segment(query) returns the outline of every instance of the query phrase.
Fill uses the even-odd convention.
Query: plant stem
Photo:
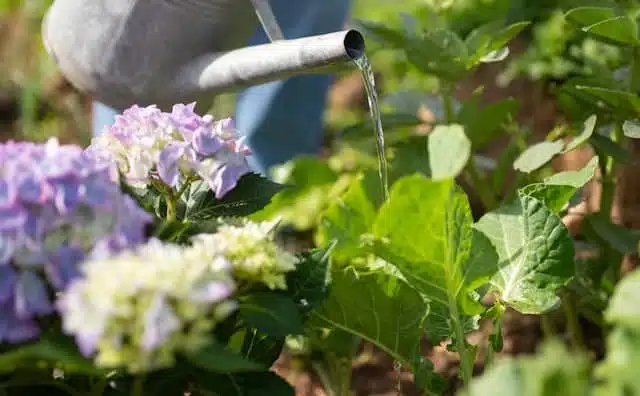
[[[176,220],[176,201],[174,197],[167,197],[166,201],[167,209],[167,220],[172,221]]]
[[[454,297],[450,296],[449,299],[449,307],[451,318],[451,324],[454,329],[454,333],[457,343],[457,348],[460,359],[460,367],[461,375],[464,387],[467,388],[470,384],[473,374],[473,370],[474,360],[468,349],[463,327],[460,321],[460,316],[458,310],[457,302]]]
[[[577,312],[574,300],[570,292],[564,292],[561,294],[562,304],[564,310],[567,322],[568,332],[569,330],[572,346],[576,349],[583,349],[585,344],[584,343],[584,339],[578,318]]]
[[[442,96],[443,105],[445,114],[445,120],[447,124],[450,124],[453,120],[453,102],[450,88],[446,87],[443,91]]]
[[[134,379],[134,380],[131,393],[131,396],[142,396],[143,394],[143,389],[145,380],[144,376],[139,376]]]
[[[546,339],[550,339],[556,336],[557,330],[550,315],[550,314],[547,313],[540,316],[540,322],[544,338]]]
[[[466,168],[468,177],[471,183],[473,188],[475,188],[486,210],[490,211],[498,206],[498,202],[487,180],[478,168],[473,156],[472,156],[469,161]]]
[[[90,394],[90,396],[100,396],[103,394],[105,386],[107,385],[108,381],[108,379],[106,375],[101,377],[96,381],[96,383],[92,388]]]

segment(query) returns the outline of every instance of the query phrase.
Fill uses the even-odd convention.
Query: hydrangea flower
[[[0,342],[21,342],[37,336],[40,332],[33,318],[52,313],[53,307],[49,297],[50,292],[63,290],[70,281],[79,274],[79,263],[86,258],[103,256],[143,241],[145,225],[151,221],[151,216],[137,206],[134,200],[122,193],[111,169],[85,153],[79,146],[61,145],[53,138],[45,144],[22,142],[10,142],[0,145],[0,243]]]
[[[297,258],[277,245],[273,239],[273,232],[276,222],[265,222],[257,223],[243,219],[240,225],[224,224],[219,227],[214,234],[201,234],[194,237],[192,246],[193,250],[204,256],[210,256],[216,262],[224,263],[225,266],[230,266],[233,276],[238,282],[253,283],[261,283],[272,289],[286,289],[286,273],[295,270],[297,262]]]
[[[154,105],[146,107],[133,106],[117,116],[114,124],[93,140],[88,150],[97,157],[117,163],[127,183],[135,187],[143,188],[149,185],[153,179],[160,180],[170,187],[176,187],[188,178],[196,175],[206,182],[219,199],[236,186],[239,178],[250,171],[246,157],[251,153],[236,130],[233,120],[229,118],[215,121],[211,115],[200,116],[194,112],[195,102],[187,105],[175,104],[171,113],[163,112]]]
[[[133,373],[172,366],[177,352],[195,350],[201,347],[208,341],[207,337],[218,321],[222,320],[235,309],[236,303],[229,298],[236,288],[227,268],[221,263],[216,264],[184,247],[165,243],[152,239],[146,244],[110,257],[89,262],[83,268],[84,276],[73,282],[57,302],[62,314],[64,331],[74,335],[81,352],[87,356],[95,355],[96,364],[105,368],[125,367]]]

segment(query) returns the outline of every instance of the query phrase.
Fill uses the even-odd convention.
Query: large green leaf
[[[476,228],[485,234],[491,241],[497,252],[500,262],[500,270],[492,280],[493,287],[498,291],[500,300],[508,304],[522,313],[540,314],[556,307],[559,302],[556,292],[570,281],[574,273],[574,249],[572,241],[560,218],[549,210],[539,199],[526,195],[520,194],[515,201],[483,216],[476,224]]]
[[[561,141],[548,142],[544,141],[533,145],[528,148],[514,161],[513,168],[522,172],[529,173],[538,169],[545,165],[558,154],[562,152],[564,148],[564,143]]]
[[[453,329],[462,329],[466,320],[465,313],[476,314],[476,300],[469,295],[477,285],[477,279],[482,278],[496,266],[494,261],[469,259],[473,240],[472,219],[468,201],[465,195],[452,180],[434,181],[420,175],[412,175],[399,180],[392,188],[389,200],[382,206],[373,229],[376,236],[382,243],[377,247],[379,255],[396,266],[411,285],[432,302],[427,331],[429,338],[435,341],[451,336]],[[471,312],[462,312],[467,308]]]
[[[470,158],[471,152],[471,142],[466,135],[464,129],[461,125],[454,124],[446,126],[442,125],[437,126],[429,135],[428,142],[428,153],[431,177],[435,180],[454,178],[461,173]]]
[[[622,326],[633,330],[640,334],[640,304],[637,303],[640,301],[640,271],[636,270],[620,281],[613,295],[605,312],[605,318],[608,322],[617,326]]]
[[[595,99],[599,100],[598,104],[601,106],[604,105],[614,113],[624,117],[630,116],[632,117],[637,115],[640,110],[640,98],[634,93],[614,89],[595,86],[577,85],[576,84],[575,89],[577,93],[584,95],[586,99],[592,102]]]
[[[361,236],[369,232],[376,215],[376,208],[371,197],[372,193],[368,185],[373,181],[371,177],[362,176],[353,181],[347,192],[333,202],[325,212],[321,220],[317,234],[317,238],[320,245],[325,245],[334,239],[337,243],[331,255],[339,261],[345,261],[350,258],[362,255]],[[377,176],[374,182],[379,183]]]
[[[404,365],[411,367],[419,353],[419,346],[421,338],[423,321],[428,312],[428,307],[420,295],[403,281],[391,275],[379,273],[358,274],[348,269],[334,272],[328,300],[317,310],[313,312],[313,324],[318,327],[342,330],[373,343]]]

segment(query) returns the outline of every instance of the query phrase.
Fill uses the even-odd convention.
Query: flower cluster
[[[270,236],[274,224],[245,222],[240,226],[223,225],[213,234],[203,234],[196,237],[190,246],[173,245],[152,239],[148,243],[112,256],[87,262],[83,267],[83,276],[74,281],[61,296],[58,301],[65,332],[74,336],[82,354],[95,357],[96,364],[108,368],[125,367],[131,372],[140,372],[172,366],[177,354],[196,350],[207,343],[212,330],[235,309],[234,293],[258,282],[272,288],[286,289],[285,273],[295,269],[296,258],[276,245]]]
[[[52,313],[53,307],[50,298],[51,292],[63,290],[72,279],[79,275],[79,265],[85,258],[100,257],[143,242],[145,226],[152,218],[130,198],[123,194],[109,167],[97,161],[77,146],[61,145],[54,138],[43,144],[11,142],[0,145],[0,249],[0,341],[21,342],[36,337],[39,333],[34,317]]]
[[[74,334],[82,353],[88,356],[95,353],[96,364],[105,367],[125,367],[131,372],[140,372],[172,366],[177,352],[195,350],[206,343],[208,335],[215,325],[235,309],[235,302],[229,299],[236,287],[229,273],[229,268],[219,261],[215,264],[188,248],[164,243],[153,239],[146,244],[107,259],[91,261],[83,269],[85,276],[72,283],[59,300],[59,307],[63,315],[63,328],[68,333]]]
[[[202,255],[210,255],[213,259],[226,262],[230,265],[234,278],[241,282],[250,283],[261,283],[272,289],[286,289],[286,273],[295,270],[297,262],[297,258],[277,245],[273,239],[274,222],[268,222],[256,223],[244,220],[241,225],[224,224],[220,226],[214,234],[202,234],[194,237],[192,248]]]
[[[250,171],[246,158],[250,151],[237,132],[232,119],[224,119],[215,121],[211,115],[200,116],[194,112],[195,102],[187,105],[179,104],[174,106],[171,113],[163,112],[155,106],[142,107],[133,106],[117,117],[115,123],[93,140],[88,150],[98,157],[117,163],[127,183],[135,187],[146,187],[154,180],[160,180],[170,187],[175,187],[188,178],[196,175],[206,182],[219,199],[236,186],[237,182],[242,176]]]

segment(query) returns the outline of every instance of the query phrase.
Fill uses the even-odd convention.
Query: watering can
[[[164,109],[174,103],[209,99],[216,94],[297,75],[324,71],[330,66],[360,58],[364,52],[364,38],[355,29],[284,41],[267,0],[55,0],[45,16],[42,29],[45,48],[72,85],[97,100],[118,110],[123,110],[133,104],[146,105],[155,104]],[[268,44],[243,47],[261,22],[273,41]]]

